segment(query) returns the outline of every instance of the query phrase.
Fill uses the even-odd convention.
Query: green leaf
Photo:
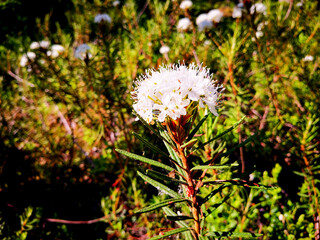
[[[143,157],[139,155],[128,152],[124,150],[118,149],[114,149],[118,152],[128,157],[142,162],[149,163],[151,165],[159,167],[165,169],[169,171],[173,171],[174,170],[173,168],[162,163],[154,160]]]
[[[243,116],[240,120],[231,127],[217,136],[213,138],[202,144],[195,149],[195,151],[202,148],[209,143],[219,138],[228,133],[237,127],[245,118],[245,116]]]
[[[255,134],[249,137],[244,141],[231,149],[226,152],[219,155],[220,158],[225,157],[223,156],[227,156],[232,152],[236,150],[236,149],[241,147],[245,145],[253,139],[257,134],[257,131]],[[208,164],[214,159],[211,159],[209,160],[203,164]]]
[[[239,186],[252,188],[257,189],[275,189],[279,187],[275,186],[268,186],[255,183],[244,181],[246,180],[234,179],[232,180],[207,180],[203,181],[203,184],[220,184],[229,183],[230,185],[234,185]]]
[[[162,191],[166,194],[172,196],[170,197],[178,198],[180,199],[181,197],[177,192],[173,190],[161,183],[160,183],[144,174],[138,171],[138,175],[144,179],[147,182],[156,188],[160,191]]]
[[[172,144],[166,139],[159,134],[159,132],[152,127],[151,126],[151,125],[146,122],[137,112],[133,110],[134,113],[145,126],[150,130],[158,137],[169,144],[170,145]]]
[[[218,238],[239,238],[250,239],[254,239],[263,235],[264,234],[258,234],[246,232],[241,233],[231,232],[209,232],[204,235],[207,236]]]
[[[170,159],[170,157],[164,152],[156,146],[151,143],[138,134],[134,132],[133,131],[134,136],[140,140],[142,142],[150,149],[154,152],[158,153],[165,157]]]
[[[153,170],[147,170],[147,175],[151,177],[156,178],[160,180],[175,182],[181,183],[182,184],[187,185],[187,182],[173,178],[172,178],[168,176]]]
[[[209,165],[203,165],[197,166],[192,168],[191,171],[197,170],[212,169],[229,169],[233,167],[239,166],[239,164],[237,163],[232,163],[234,164],[226,165],[213,165],[215,166]]]
[[[202,125],[204,122],[208,117],[211,113],[210,111],[209,113],[204,116],[197,125],[192,131],[189,135],[186,141],[187,141],[187,142],[191,140],[196,133]]]
[[[172,205],[174,203],[182,202],[186,201],[190,201],[190,200],[183,198],[178,199],[172,198],[174,199],[168,199],[159,203],[153,204],[149,206],[139,210],[135,212],[135,214],[142,213],[144,213],[152,211],[162,207]]]
[[[173,221],[181,221],[193,219],[193,217],[189,216],[183,216],[179,215],[177,216],[167,216],[167,219]]]
[[[212,198],[213,196],[221,191],[222,191],[222,189],[226,187],[231,186],[231,184],[224,184],[214,190],[210,193],[204,198],[199,202],[199,204],[200,206]]]
[[[180,233],[187,231],[190,231],[190,228],[186,227],[182,227],[184,228],[180,228],[176,229],[166,232],[162,235],[150,238],[149,240],[155,240],[165,238],[172,235]]]
[[[229,194],[223,198],[220,202],[216,203],[211,206],[210,207],[206,212],[204,215],[204,219],[205,218],[207,217],[221,205],[231,197],[235,192],[234,190],[231,194]]]
[[[163,207],[163,210],[167,216],[167,217],[170,216],[178,216],[178,214],[177,214],[169,208],[167,207]],[[178,221],[176,222],[179,226],[184,227],[188,227],[188,224],[186,222],[182,221]]]

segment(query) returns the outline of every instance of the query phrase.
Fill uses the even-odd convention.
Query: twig
[[[107,218],[107,216],[104,216],[96,219],[84,221],[75,221],[69,220],[57,219],[49,218],[45,219],[46,221],[51,222],[67,224],[91,224],[99,222]]]
[[[22,79],[22,78],[15,74],[11,71],[10,70],[6,72],[12,77],[16,79],[19,83],[23,83],[25,82],[28,86],[33,87],[35,87],[35,85],[31,83],[26,80]]]

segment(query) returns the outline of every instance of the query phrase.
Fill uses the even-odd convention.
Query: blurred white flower
[[[257,31],[256,34],[256,38],[259,38],[263,36],[265,34],[261,31]]]
[[[304,57],[303,60],[303,61],[307,62],[305,61],[313,61],[314,59],[315,58],[311,55],[308,55]]]
[[[30,45],[30,49],[34,50],[35,49],[39,49],[40,47],[40,46],[39,42],[32,42]]]
[[[167,117],[175,120],[183,115],[187,115],[187,107],[193,102],[197,102],[200,108],[204,108],[207,106],[213,114],[218,115],[216,110],[217,104],[220,95],[220,91],[221,86],[216,86],[214,81],[207,68],[202,66],[197,66],[194,64],[189,65],[188,67],[183,64],[177,64],[179,65],[162,66],[158,71],[152,70],[147,70],[145,74],[140,76],[135,82],[135,87],[132,93],[132,97],[134,100],[133,108],[143,119],[149,123],[155,120],[163,123]]]
[[[250,14],[259,13],[264,13],[262,14],[266,15],[266,10],[267,10],[266,6],[262,3],[257,3],[253,5],[252,5],[250,9]]]
[[[171,49],[167,46],[165,45],[163,46],[159,49],[159,52],[162,54],[167,54],[170,50]]]
[[[105,22],[111,23],[111,18],[108,14],[104,13],[105,14],[97,14],[94,19],[95,24],[96,23]]]
[[[89,52],[91,48],[90,47],[90,46],[86,44],[82,44],[78,46],[75,51],[75,57],[80,59],[83,60],[88,57],[89,58],[93,57],[92,56],[90,52]]]
[[[238,7],[234,7],[233,9],[232,16],[234,18],[241,18],[242,16],[242,9]]]
[[[47,52],[47,56],[51,56],[51,57],[55,58],[57,57],[65,51],[65,48],[62,46],[58,44],[55,44],[51,46],[51,50]]]
[[[223,16],[223,12],[218,9],[214,9],[210,11],[209,11],[207,15],[208,15],[208,20],[211,21],[216,22],[214,23],[219,23],[221,20]]]
[[[40,44],[39,42],[41,48],[48,49],[50,45],[50,42],[45,40],[41,41],[40,40]]]
[[[50,45],[50,42],[45,40],[43,40],[39,42],[32,42],[30,45],[30,49],[34,50],[37,49],[41,48],[48,49]]]
[[[185,0],[181,2],[180,7],[182,9],[189,9],[193,4],[191,0]]]
[[[178,31],[185,31],[191,27],[191,22],[189,18],[183,18],[179,20],[177,26]]]
[[[116,0],[117,1],[113,1],[112,5],[115,7],[119,5],[120,5],[120,1]]]
[[[198,30],[201,31],[206,30],[204,29],[209,29],[213,27],[213,23],[208,18],[208,14],[200,14],[196,19],[196,23],[198,27]]]
[[[211,45],[211,41],[209,40],[205,40],[204,42],[204,46],[210,46]]]
[[[295,5],[298,7],[302,7],[303,5],[303,0],[299,2]]]
[[[22,56],[20,60],[20,65],[21,67],[25,67],[29,61],[34,61],[36,57],[36,54],[33,52],[28,52]]]

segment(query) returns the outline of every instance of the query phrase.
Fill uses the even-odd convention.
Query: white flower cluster
[[[267,7],[262,3],[256,3],[252,5],[250,9],[250,14],[259,13],[263,13],[265,16],[267,13]]]
[[[191,0],[185,0],[181,2],[180,7],[181,9],[186,10],[184,9],[189,9],[193,4]]]
[[[184,31],[188,30],[191,26],[192,25],[190,19],[188,18],[183,18],[179,20],[177,26],[177,30],[180,31]]]
[[[166,45],[165,45],[161,46],[161,48],[159,50],[160,53],[163,54],[167,54],[170,50],[170,48]]]
[[[223,12],[218,9],[214,9],[206,13],[201,14],[197,17],[196,22],[199,31],[203,31],[203,30],[212,28],[213,26],[213,22],[218,23],[220,22],[224,14],[223,13]]]
[[[21,57],[20,64],[21,67],[24,67],[28,65],[35,60],[37,56],[35,52],[38,53],[38,49],[40,49],[40,51],[46,51],[47,56],[54,58],[55,58],[62,54],[65,50],[66,49],[62,46],[58,44],[53,44],[50,48],[50,42],[45,40],[43,40],[39,42],[33,42],[31,43],[29,48],[32,50],[34,50],[36,51],[34,52],[29,51]]]
[[[110,16],[108,14],[104,13],[105,14],[97,14],[94,19],[94,22],[97,23],[106,22],[111,23],[111,21],[112,21]]]
[[[218,115],[216,110],[218,98],[219,98],[221,86],[216,86],[214,81],[207,68],[193,64],[187,66],[184,64],[176,64],[178,65],[162,66],[158,71],[152,70],[146,71],[145,75],[140,76],[136,81],[134,90],[132,93],[132,97],[134,100],[133,108],[143,119],[149,123],[155,120],[162,122],[164,122],[167,116],[174,120],[187,113],[186,107],[187,108],[191,102],[198,102],[199,106],[202,108],[208,107],[213,114]]]

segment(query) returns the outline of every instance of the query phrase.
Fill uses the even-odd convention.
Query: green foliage
[[[0,3],[0,149],[0,238],[9,239],[49,238],[76,239],[88,233],[90,239],[112,239],[150,238],[163,232],[165,237],[176,232],[181,239],[192,239],[187,220],[175,213],[188,211],[188,201],[176,202],[163,210],[170,218],[164,218],[158,206],[171,201],[147,186],[135,172],[140,169],[140,175],[164,190],[168,186],[172,192],[186,195],[184,173],[177,167],[181,162],[168,135],[145,123],[145,129],[132,112],[132,100],[130,96],[134,79],[148,68],[158,68],[161,64],[197,62],[209,67],[217,82],[225,87],[218,119],[201,111],[187,140],[182,146],[194,152],[191,169],[195,177],[199,177],[204,169],[209,169],[199,195],[206,213],[206,232],[211,232],[212,238],[238,231],[238,237],[251,237],[244,232],[263,233],[262,239],[316,239],[319,229],[319,162],[319,125],[319,93],[320,84],[319,61],[319,5],[318,1],[304,0],[299,7],[298,1],[245,1],[241,18],[231,18],[236,1],[193,1],[193,6],[186,11],[179,8],[181,1],[122,1],[115,7],[112,1],[50,1],[44,5],[39,1],[6,0]],[[209,11],[218,7],[225,16],[208,31],[197,31],[196,17]],[[71,220],[99,219],[102,215],[111,220],[81,226],[48,223],[45,219],[52,218]],[[77,47],[86,42],[90,47],[91,58],[78,59],[74,54]],[[192,28],[185,31],[177,31],[178,20],[185,17],[191,20]],[[250,13],[251,4],[262,2],[266,5],[266,14]],[[95,23],[94,16],[99,13],[108,13],[113,22]],[[54,44],[61,44],[65,50],[56,57],[47,54]],[[46,198],[45,195],[58,196],[71,190],[85,194],[70,194],[59,205],[57,197]],[[49,48],[30,49],[30,43],[49,40]],[[134,209],[141,209],[150,204],[155,211],[140,215],[134,215]],[[27,59],[25,67],[20,64],[26,52],[34,52],[37,57]],[[93,188],[97,191],[87,205],[82,204]],[[160,54],[159,50],[164,45],[171,47],[167,55]],[[141,163],[147,168],[147,172],[139,168]],[[170,229],[167,233],[159,228]],[[42,4],[40,10],[34,7]],[[129,161],[128,157],[138,161]],[[224,229],[231,230],[223,234]]]

